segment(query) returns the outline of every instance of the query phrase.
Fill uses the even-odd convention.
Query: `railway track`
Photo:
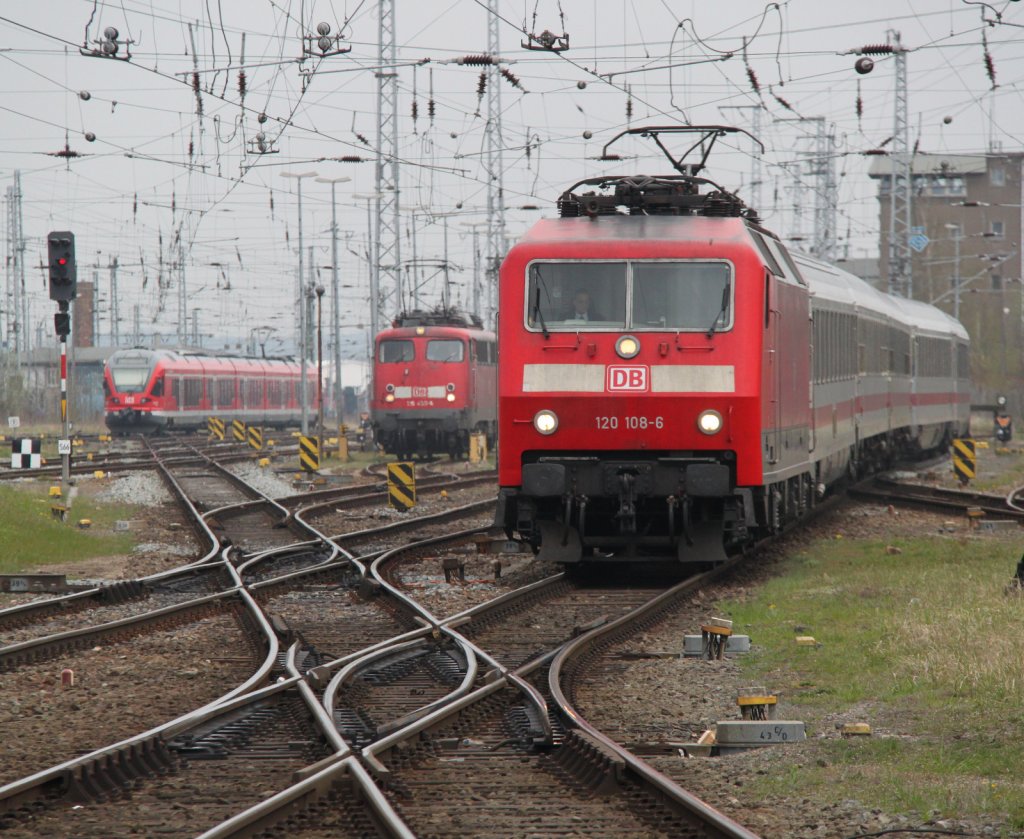
[[[964,515],[971,509],[981,512],[984,516],[1024,523],[1024,505],[1019,504],[1024,491],[1024,487],[1014,490],[1007,496],[964,490],[953,490],[912,483],[901,482],[883,478],[874,478],[849,489],[848,495],[855,499],[902,506],[948,514],[953,513]]]
[[[455,505],[465,481],[438,477],[450,498],[438,511],[360,529],[334,527],[338,510],[381,503],[381,492],[351,487],[282,500],[263,497],[203,453],[185,462],[153,450],[167,484],[190,513],[207,552],[185,568],[149,578],[123,597],[124,626],[160,619],[147,606],[182,597],[167,610],[192,608],[197,602],[230,603],[247,639],[245,652],[222,651],[208,660],[247,671],[206,705],[120,742],[0,787],[0,817],[37,836],[54,829],[62,809],[45,804],[71,792],[86,803],[76,836],[133,835],[163,823],[170,835],[240,836],[305,812],[302,822],[316,836],[318,819],[330,821],[344,835],[365,835],[374,828],[386,835],[489,835],[549,829],[591,835],[750,836],[647,768],[637,769],[556,712],[547,683],[547,666],[572,637],[629,613],[666,588],[661,580],[630,587],[544,574],[526,557],[503,577],[452,579],[448,597],[428,597],[443,566],[491,567],[494,558],[478,559],[476,542],[490,525],[494,496]],[[87,649],[91,618],[113,618],[117,613],[94,592],[82,594],[68,616]],[[24,636],[61,625],[41,605],[15,618],[0,612],[0,626],[20,621]],[[483,791],[464,817],[451,819],[449,801],[470,786]],[[419,538],[414,544],[394,547],[412,529]],[[451,531],[468,516],[478,524],[469,530]],[[189,600],[196,588],[220,589]],[[187,801],[192,818],[181,819]]]

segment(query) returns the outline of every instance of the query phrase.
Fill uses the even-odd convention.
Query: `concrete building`
[[[972,370],[977,389],[976,400],[988,399],[996,393],[1017,394],[1024,384],[1024,250],[1020,247],[1024,239],[1024,152],[982,154],[915,154],[911,163],[911,269],[910,296],[934,304],[960,318],[970,334],[974,348]],[[880,287],[886,289],[889,272],[888,240],[892,165],[890,157],[874,157],[868,174],[878,181],[880,232]]]

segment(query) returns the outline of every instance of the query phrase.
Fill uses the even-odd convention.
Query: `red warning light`
[[[58,265],[62,267],[66,265],[68,261],[66,257],[60,257],[57,261]]]

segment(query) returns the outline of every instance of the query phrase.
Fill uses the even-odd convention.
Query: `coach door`
[[[768,464],[778,464],[781,455],[782,433],[782,410],[783,366],[779,357],[780,315],[780,307],[778,298],[779,282],[770,270],[766,269],[764,299],[765,338],[764,342],[765,358],[765,374],[764,379],[767,385],[764,389],[768,402],[764,414],[770,427],[765,429],[766,447],[765,456]]]

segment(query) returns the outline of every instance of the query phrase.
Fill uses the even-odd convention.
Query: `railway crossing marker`
[[[415,470],[413,462],[389,463],[387,468],[389,503],[395,510],[406,511],[416,505],[415,479]]]
[[[11,469],[36,469],[42,466],[41,450],[41,439],[31,438],[14,438],[11,442],[12,451],[11,458]]]
[[[263,435],[262,428],[258,427],[250,426],[247,429],[247,438],[249,446],[257,451],[263,450]]]
[[[961,484],[966,484],[976,476],[976,447],[974,439],[954,439],[952,443],[953,470]]]
[[[223,442],[225,434],[225,424],[223,420],[219,418],[210,416],[208,419],[207,426],[211,439],[215,438]]]
[[[245,423],[241,420],[236,419],[232,421],[232,433],[235,441],[245,443],[246,439]]]
[[[320,463],[319,442],[317,438],[299,435],[299,453],[300,467],[309,472],[317,472],[320,467]]]

